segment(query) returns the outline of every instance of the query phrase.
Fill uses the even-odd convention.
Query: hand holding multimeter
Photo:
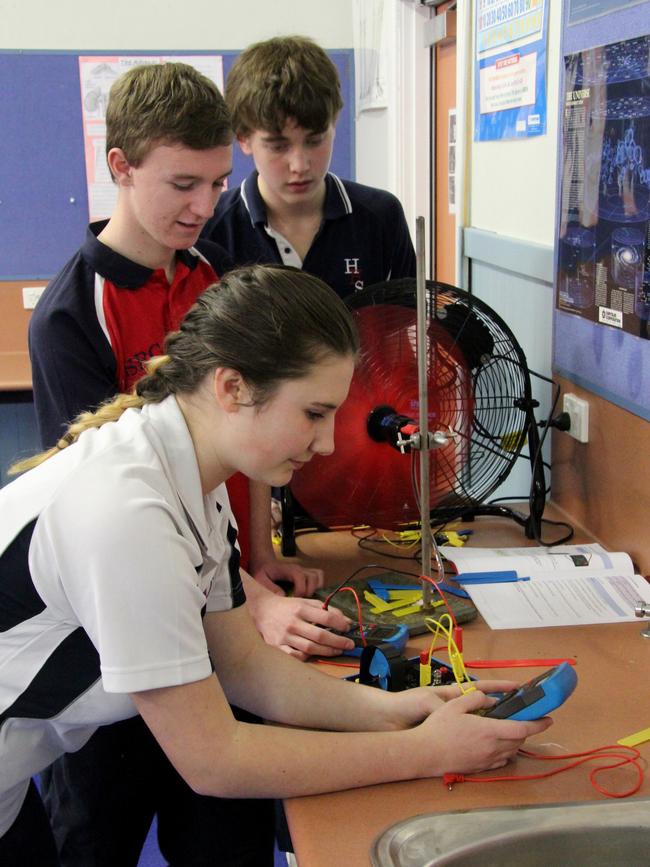
[[[384,625],[373,623],[363,625],[363,636],[358,625],[353,626],[348,632],[336,632],[354,641],[354,648],[341,651],[343,655],[360,657],[365,646],[375,646],[379,647],[383,644],[395,649],[401,653],[406,645],[409,636],[408,629],[404,624]]]
[[[520,720],[536,720],[547,715],[562,704],[573,692],[577,683],[576,671],[566,661],[532,679],[516,689],[501,695],[496,704],[477,712],[481,715],[490,718]]]

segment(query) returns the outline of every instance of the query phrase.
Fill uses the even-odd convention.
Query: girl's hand
[[[395,728],[407,728],[418,724],[424,720],[447,702],[456,699],[463,694],[459,686],[455,684],[437,687],[420,687],[393,694],[397,706]],[[465,689],[472,687],[472,692],[479,691],[483,694],[497,692],[507,692],[517,688],[519,684],[508,680],[487,680],[473,682],[465,685]],[[494,699],[488,698],[487,704],[494,703]]]
[[[465,695],[446,701],[418,727],[418,733],[422,735],[422,776],[440,776],[446,773],[471,773],[502,767],[515,756],[528,737],[544,732],[553,722],[547,717],[534,721],[497,720],[479,716],[472,713],[491,704],[491,700],[481,691],[476,690]]]

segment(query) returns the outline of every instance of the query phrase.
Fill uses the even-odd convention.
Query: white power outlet
[[[34,309],[37,303],[46,287],[44,286],[30,286],[28,287],[23,287],[22,290],[23,303],[24,309]]]
[[[585,400],[572,393],[563,395],[563,411],[569,415],[570,419],[570,429],[566,432],[580,442],[584,443],[588,443],[589,417],[589,403]]]

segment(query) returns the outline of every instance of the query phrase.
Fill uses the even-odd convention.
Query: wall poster
[[[474,141],[483,141],[522,138],[544,134],[546,130],[546,50],[548,12],[546,0],[476,0],[476,48]]]
[[[568,7],[567,22],[569,26],[577,24],[591,19],[609,14],[615,11],[636,5],[640,5],[645,0],[568,0]]]
[[[650,296],[650,35],[612,44],[565,56],[565,79],[561,195],[556,284],[556,307],[604,326],[616,328],[645,339],[649,338]]]
[[[117,187],[113,182],[107,165],[105,152],[106,138],[105,112],[111,85],[123,73],[134,66],[163,63],[170,61],[187,63],[212,80],[223,94],[223,58],[217,55],[167,56],[135,55],[120,56],[79,56],[79,63],[87,184],[90,222],[111,216],[117,197]]]

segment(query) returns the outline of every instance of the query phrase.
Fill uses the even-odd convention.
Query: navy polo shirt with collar
[[[119,391],[128,391],[142,374],[147,359],[161,352],[165,335],[175,328],[201,292],[233,265],[226,251],[205,240],[200,240],[194,248],[178,251],[176,272],[170,284],[162,268],[153,270],[126,258],[102,243],[97,237],[107,223],[103,221],[89,225],[84,244],[48,285],[36,307],[29,326],[29,343],[35,406],[40,437],[44,447],[52,447],[78,412],[93,408]]]
[[[258,188],[258,172],[253,172],[238,187],[221,194],[214,216],[206,225],[202,235],[226,249],[237,264],[270,263],[293,265],[303,269],[325,281],[343,298],[370,285],[387,280],[416,276],[415,254],[401,204],[395,196],[386,191],[341,179],[329,172],[325,177],[326,191],[321,227],[303,261],[287,240],[267,225],[267,210]]]

